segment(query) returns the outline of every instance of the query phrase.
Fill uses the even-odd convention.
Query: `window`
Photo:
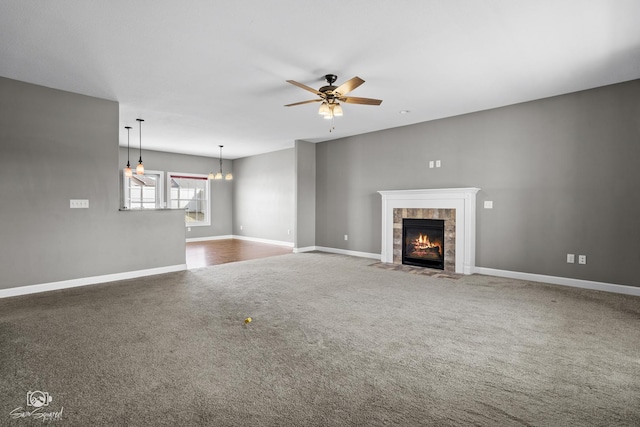
[[[193,226],[206,226],[210,225],[210,203],[209,199],[210,189],[209,181],[206,175],[194,174],[176,173],[168,172],[169,204],[169,208],[176,208],[185,209],[185,225],[190,227]]]
[[[164,198],[163,183],[164,173],[160,171],[151,171],[147,170],[144,175],[136,175],[134,171],[133,177],[126,177],[123,170],[124,194],[124,206],[128,209],[159,209],[164,207]]]

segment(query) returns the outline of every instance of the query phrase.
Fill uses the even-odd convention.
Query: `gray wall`
[[[294,231],[295,189],[295,148],[234,160],[234,170],[233,235],[244,236],[293,243]]]
[[[297,142],[296,148],[225,162],[224,171],[233,169],[234,181],[213,182],[213,227],[193,227],[190,238],[232,234],[282,241],[295,242],[299,248],[313,245],[380,253],[380,190],[477,186],[483,189],[478,196],[477,266],[640,286],[634,267],[640,262],[640,203],[635,186],[640,177],[636,164],[640,156],[640,80],[562,96],[313,145]],[[120,212],[120,177],[127,151],[118,148],[118,103],[0,78],[0,219],[0,288],[42,283],[181,264],[185,263],[183,214],[179,211]],[[216,166],[217,159],[143,151],[146,168],[170,171],[205,173]],[[566,253],[587,254],[588,265],[566,264]],[[71,198],[89,198],[91,209],[68,209]],[[442,169],[428,169],[428,160],[442,160]],[[495,202],[492,210],[481,209],[485,199]],[[315,203],[315,227],[307,213]]]
[[[316,202],[316,144],[302,141],[295,141],[295,220],[294,245],[297,248],[301,248],[315,246]]]
[[[196,238],[228,235],[232,234],[232,219],[233,185],[232,181],[220,180],[212,180],[210,184],[211,192],[211,226],[192,226],[190,231],[186,230],[186,238]],[[199,156],[154,151],[142,149],[142,158],[146,169],[162,171],[165,173],[165,194],[166,192],[166,180],[167,172],[176,172],[206,174],[212,171],[216,173],[219,169],[219,158],[214,158]],[[124,146],[119,149],[119,165],[123,170],[127,162],[127,150]],[[139,151],[131,148],[130,162],[134,171],[139,157]],[[229,160],[223,160],[223,173],[233,172],[233,162]],[[135,139],[136,145],[139,140]],[[134,146],[132,137],[132,148]],[[133,124],[134,129],[137,124]]]
[[[185,264],[184,229],[181,225],[182,215],[181,211],[137,212],[119,212],[118,103],[47,88],[4,78],[0,78],[0,266],[0,289],[174,265]],[[89,199],[90,209],[70,209],[69,199]]]
[[[478,200],[476,265],[482,267],[640,286],[640,279],[634,268],[640,263],[640,201],[637,186],[640,181],[640,80],[496,109],[322,143],[317,145],[317,206],[316,245],[375,253],[380,253],[381,199],[377,190],[464,187],[481,187]],[[587,265],[566,264],[566,253],[587,254]],[[428,169],[428,160],[442,160],[442,168]],[[492,210],[482,209],[485,199],[495,202]],[[349,241],[344,241],[343,234],[349,234]]]

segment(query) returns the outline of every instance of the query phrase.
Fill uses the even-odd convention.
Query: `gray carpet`
[[[419,426],[640,426],[640,298],[484,276],[468,276],[455,280],[388,271],[371,266],[372,260],[318,253],[286,255],[114,283],[0,300],[0,425],[43,425],[35,414],[62,412],[60,419],[48,421],[49,425],[82,426],[120,425],[141,426]],[[9,414],[18,407],[34,412],[26,403],[27,391],[48,392],[53,400],[27,417],[14,419]]]

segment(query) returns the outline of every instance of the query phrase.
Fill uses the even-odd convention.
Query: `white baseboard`
[[[221,240],[225,240],[234,238],[234,236],[230,235],[223,235],[221,236],[200,237],[196,238],[187,238],[186,241],[188,243],[193,242],[210,241]]]
[[[293,242],[290,242],[273,240],[258,238],[243,236],[234,235],[230,238],[255,242],[269,244],[293,248],[294,244]]]
[[[301,253],[314,251],[318,250],[316,246],[310,246],[308,247],[296,248],[295,246],[293,249],[293,253]]]
[[[381,254],[375,253],[371,253],[363,252],[333,248],[319,246],[315,246],[313,250],[315,250],[332,253],[353,256],[365,258],[369,258],[374,259],[380,261],[381,259]]]
[[[5,289],[0,289],[0,299],[10,297],[83,286],[92,285],[147,276],[186,270],[187,264],[170,266],[97,276],[40,284],[21,286]],[[523,280],[573,287],[637,296],[640,296],[640,287],[561,277],[518,272],[481,267],[475,267],[473,272],[479,274]],[[311,246],[300,248],[294,248],[293,253],[299,253],[317,251],[381,260],[380,254],[317,246]],[[235,238],[290,247],[292,243],[274,241],[263,239],[248,238],[243,236],[216,236],[212,238],[203,238],[197,241],[210,240],[217,240]]]
[[[638,287],[600,282],[553,276],[517,272],[481,267],[476,267],[473,272],[485,275],[510,278],[544,283],[588,289],[609,292],[629,295],[640,296],[640,287]]]
[[[14,287],[6,289],[0,289],[0,298],[4,298],[56,290],[85,286],[98,284],[115,281],[167,273],[186,270],[188,266],[185,264],[176,265],[142,270],[88,277],[41,284]]]

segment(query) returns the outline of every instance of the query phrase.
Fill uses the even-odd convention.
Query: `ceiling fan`
[[[289,104],[284,106],[288,107],[317,102],[321,102],[319,113],[326,119],[331,119],[335,116],[342,116],[343,114],[340,102],[355,104],[374,105],[380,105],[383,101],[378,99],[345,96],[349,93],[366,82],[357,76],[349,80],[338,86],[332,85],[337,81],[337,76],[333,74],[328,74],[323,76],[329,85],[321,87],[317,90],[293,80],[287,80],[287,82],[320,96],[316,99]]]

